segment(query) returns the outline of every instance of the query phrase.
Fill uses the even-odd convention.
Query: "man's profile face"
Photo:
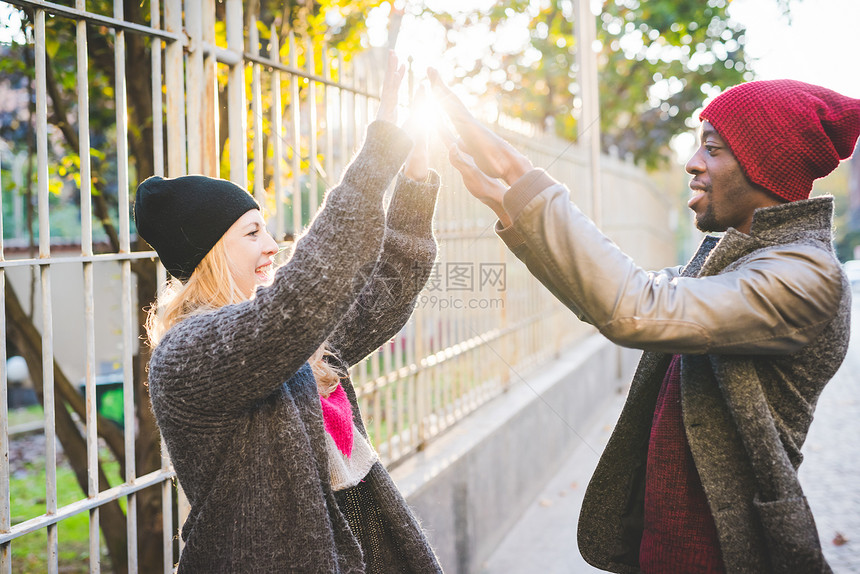
[[[700,146],[685,166],[686,171],[693,176],[689,184],[694,194],[687,204],[695,213],[697,229],[707,232],[720,232],[732,227],[745,233],[749,232],[754,209],[763,206],[762,199],[767,193],[749,181],[730,148],[709,122],[702,123]]]

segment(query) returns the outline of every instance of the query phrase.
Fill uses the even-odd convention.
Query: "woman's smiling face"
[[[251,209],[238,219],[228,230],[224,235],[224,245],[233,278],[240,291],[248,298],[252,296],[257,286],[268,283],[271,278],[273,259],[278,250],[278,245],[266,229],[264,220],[261,213],[258,209]]]

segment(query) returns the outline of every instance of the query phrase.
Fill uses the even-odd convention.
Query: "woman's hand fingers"
[[[405,128],[412,138],[414,145],[407,158],[404,170],[405,175],[411,179],[418,181],[425,181],[429,172],[429,153],[426,114],[428,114],[426,90],[424,86],[420,85],[414,97],[410,118],[406,123]]]
[[[420,84],[414,95],[410,111],[410,116],[403,127],[410,135],[417,145],[421,139],[426,143],[427,137],[428,115],[431,111],[428,105],[426,89],[424,85]]]
[[[397,123],[397,111],[398,95],[401,83],[405,73],[405,66],[399,64],[398,57],[394,51],[390,50],[388,56],[387,68],[383,82],[382,92],[379,107],[377,113],[377,120],[387,121],[393,123]]]

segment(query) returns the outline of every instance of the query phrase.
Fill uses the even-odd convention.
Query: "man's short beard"
[[[712,206],[709,204],[704,213],[700,216],[695,216],[695,224],[696,228],[703,232],[722,232],[727,230],[726,226],[720,224],[717,220],[713,212]]]

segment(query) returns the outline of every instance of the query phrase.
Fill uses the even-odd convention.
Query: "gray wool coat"
[[[437,251],[431,224],[440,177],[419,184],[400,175],[387,213],[383,210],[383,195],[412,146],[404,131],[384,121],[370,124],[366,141],[306,233],[298,241],[290,261],[278,270],[271,286],[259,288],[254,299],[188,318],[172,327],[157,346],[151,357],[149,384],[153,410],[181,484],[192,507],[181,532],[185,545],[178,569],[180,573],[297,572],[309,573],[440,572],[439,564],[418,523],[383,466],[377,461],[358,486],[333,493],[330,482],[323,419],[317,385],[306,359],[327,339],[344,368],[360,360],[396,334],[411,314],[416,295],[426,281]],[[352,404],[355,426],[366,436],[352,383],[347,379],[341,382]]]
[[[848,346],[851,291],[831,247],[833,198],[821,197],[757,210],[749,236],[731,229],[721,238],[707,237],[688,265],[649,274],[637,268],[570,203],[566,189],[544,174],[532,172],[507,193],[504,203],[515,224],[497,232],[531,271],[580,317],[620,344],[646,350],[634,377],[624,409],[588,487],[581,512],[578,535],[580,551],[589,563],[605,570],[627,573],[639,572],[638,553],[643,527],[645,462],[656,399],[672,355],[681,354],[681,393],[683,420],[690,448],[716,524],[723,560],[728,572],[772,572],[815,573],[831,571],[821,552],[816,526],[797,478],[801,452],[819,394],[841,364]]]

